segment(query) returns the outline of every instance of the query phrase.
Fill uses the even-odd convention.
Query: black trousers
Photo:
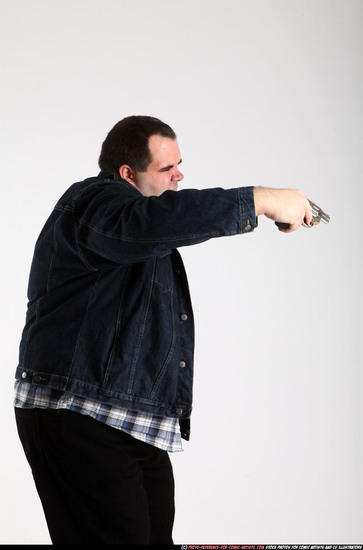
[[[167,452],[135,439],[123,432],[85,415],[63,410],[20,409],[16,407],[15,412],[19,436],[32,471],[38,493],[42,503],[48,527],[53,544],[173,544],[172,533],[174,518],[174,481],[171,463]]]

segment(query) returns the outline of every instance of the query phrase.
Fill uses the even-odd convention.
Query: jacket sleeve
[[[127,264],[145,260],[152,257],[161,255],[171,249],[203,242],[211,238],[234,235],[252,231],[257,225],[252,187],[240,187],[232,189],[215,188],[202,190],[186,189],[177,192],[168,190],[159,196],[145,197],[130,185],[126,183],[114,183],[93,186],[92,191],[81,193],[74,202],[73,212],[78,244],[83,250],[120,264]]]

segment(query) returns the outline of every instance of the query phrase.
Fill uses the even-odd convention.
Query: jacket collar
[[[131,190],[138,194],[142,194],[136,188],[124,179],[118,174],[105,172],[106,171],[100,171],[98,175],[98,178],[102,179],[106,179],[121,183],[125,185]]]

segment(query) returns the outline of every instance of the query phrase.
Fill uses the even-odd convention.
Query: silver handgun
[[[314,226],[320,223],[321,221],[326,224],[330,222],[330,216],[323,211],[320,207],[308,199],[311,207],[313,219],[310,225],[305,222],[305,219],[302,223],[303,227],[309,228]],[[279,222],[274,222],[278,227],[282,229],[289,229],[289,223]]]

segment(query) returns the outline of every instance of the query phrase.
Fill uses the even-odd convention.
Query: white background
[[[50,542],[39,500],[16,431],[12,407],[14,375],[20,337],[25,317],[27,280],[35,239],[57,199],[70,184],[98,172],[97,161],[103,139],[116,121],[131,114],[149,114],[161,118],[176,130],[183,159],[185,188],[226,187],[253,185],[300,188],[331,215],[331,223],[283,236],[267,218],[259,218],[259,228],[252,234],[221,239],[181,250],[188,272],[195,311],[197,336],[192,437],[182,452],[172,456],[176,481],[176,515],[174,538],[176,544],[353,543],[363,542],[362,268],[363,48],[363,0],[13,0],[1,2],[1,344],[2,352],[0,482],[0,544],[46,544]]]

